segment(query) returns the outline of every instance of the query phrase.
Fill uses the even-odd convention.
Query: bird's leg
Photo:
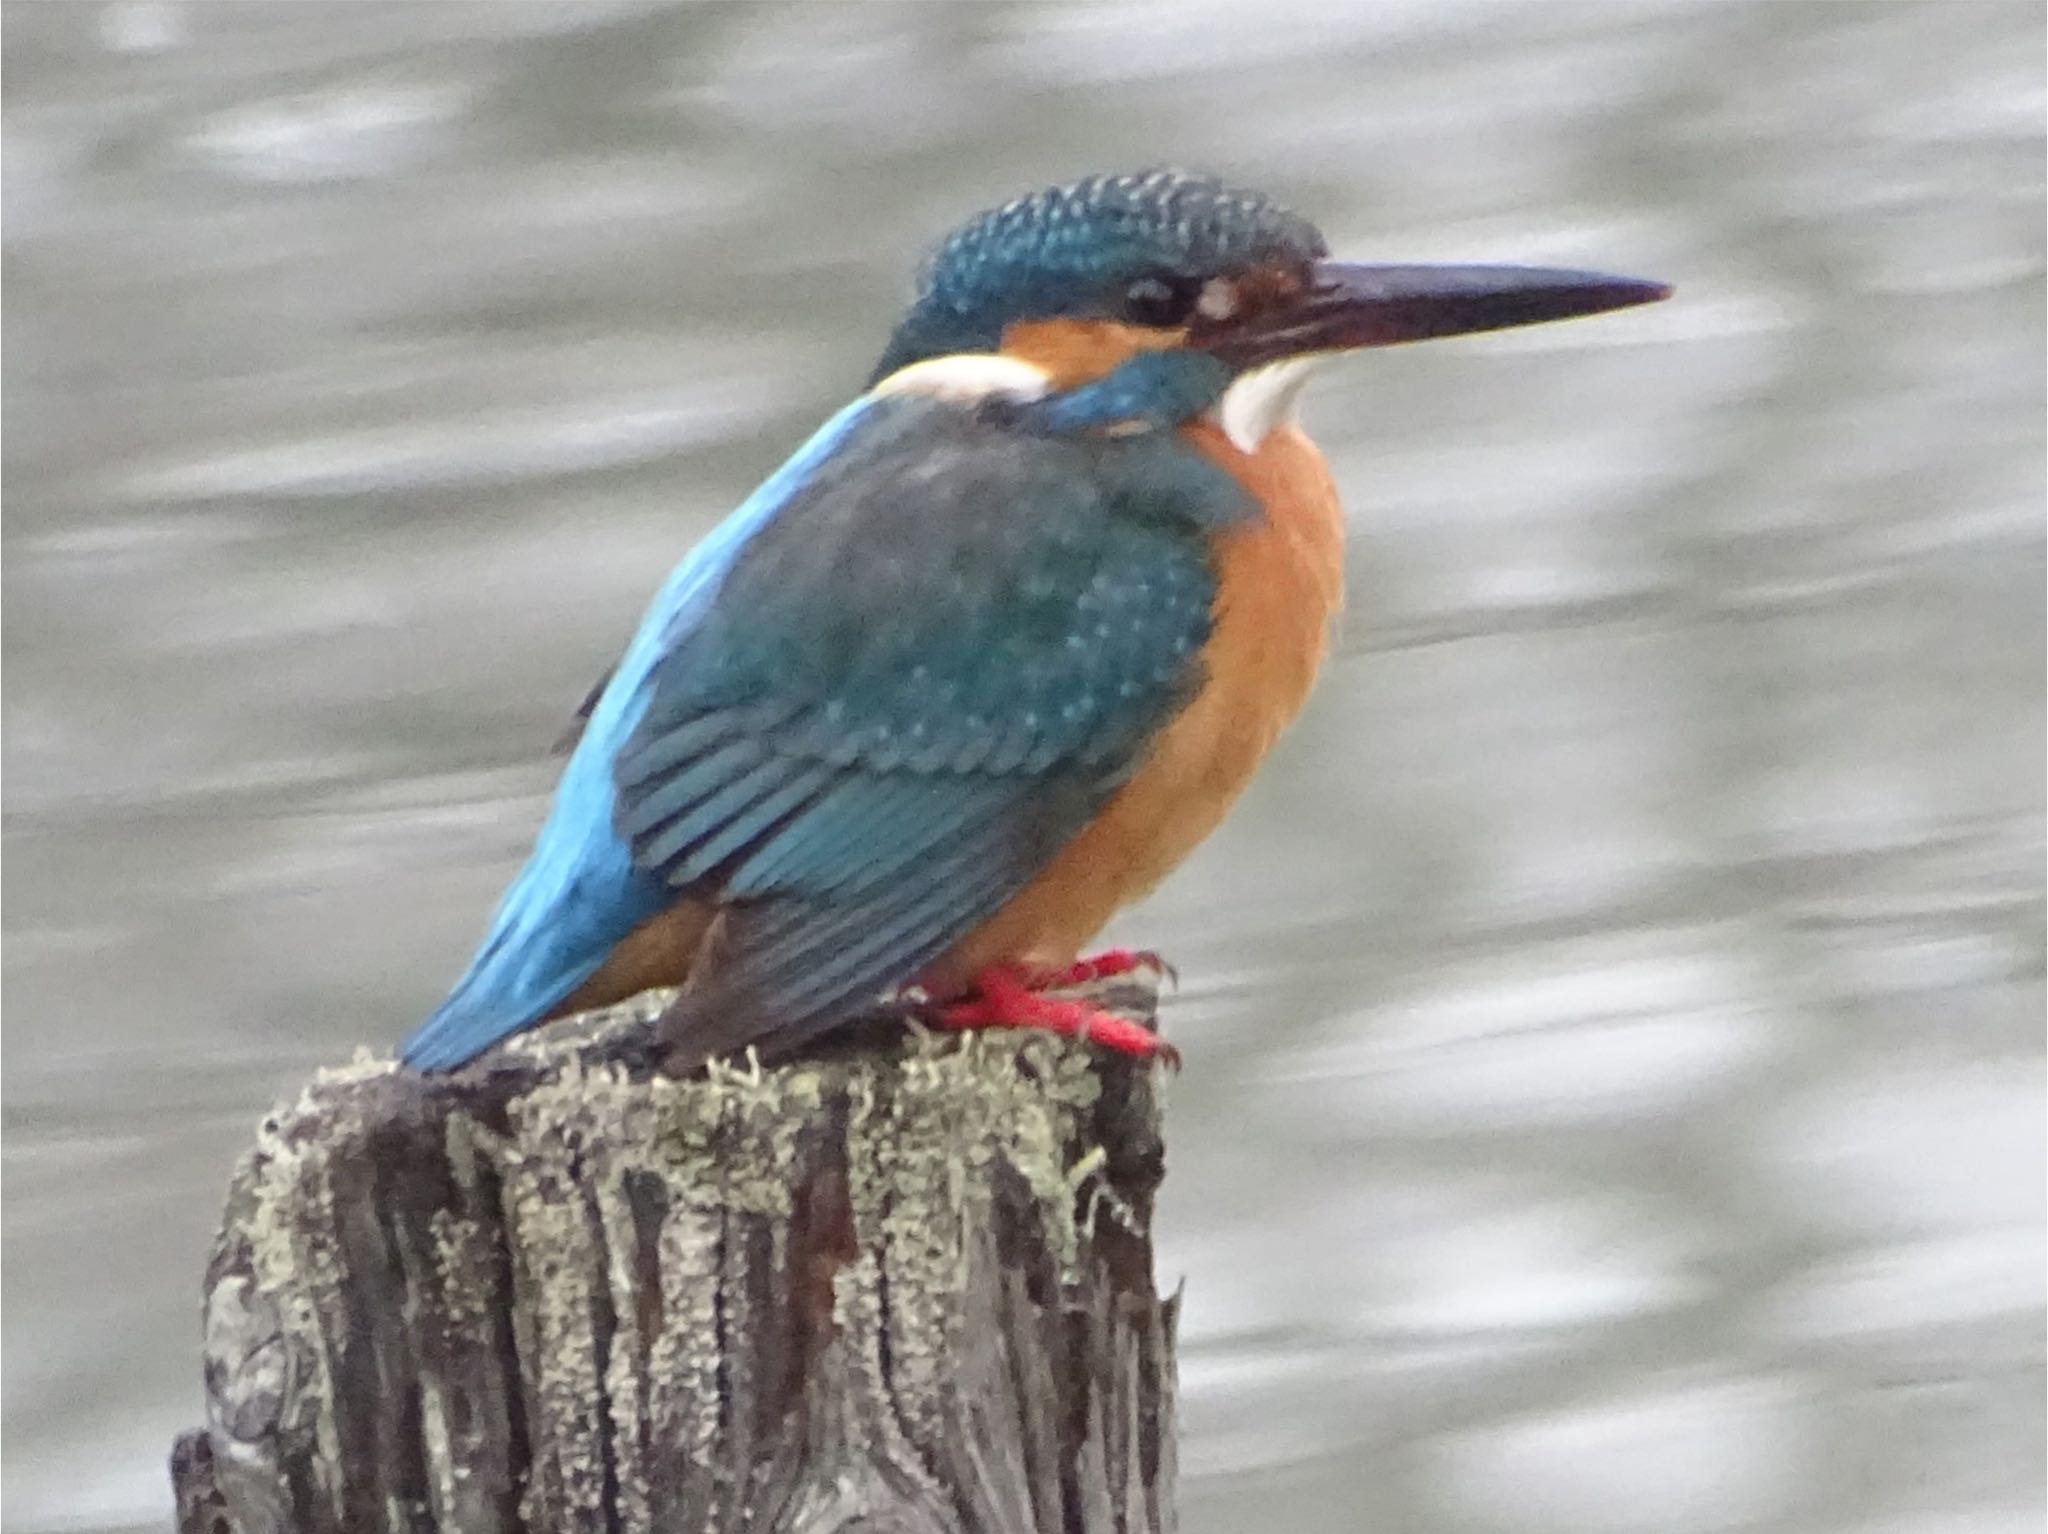
[[[998,966],[980,974],[972,997],[936,1008],[930,1020],[937,1026],[950,1029],[1034,1028],[1073,1038],[1139,1059],[1157,1059],[1178,1067],[1180,1053],[1151,1030],[1136,1022],[1077,1002],[1043,995],[1040,977],[1014,966]]]

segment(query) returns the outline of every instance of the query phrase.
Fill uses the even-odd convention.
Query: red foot
[[[1041,995],[1016,969],[1000,968],[984,972],[978,979],[976,996],[938,1008],[931,1020],[938,1026],[951,1029],[1036,1028],[1064,1037],[1072,1037],[1137,1059],[1157,1059],[1177,1068],[1180,1063],[1179,1052],[1142,1025],[1079,1003]],[[1122,973],[1138,966],[1133,964],[1108,973]]]
[[[1148,950],[1111,949],[1078,960],[1066,969],[1051,971],[1030,977],[1034,989],[1064,989],[1093,983],[1145,970],[1170,980],[1178,979],[1173,969],[1158,953]]]

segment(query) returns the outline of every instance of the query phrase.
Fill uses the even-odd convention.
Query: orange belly
[[[1267,511],[1262,520],[1219,539],[1214,627],[1203,656],[1208,673],[1200,692],[1166,728],[1133,778],[1045,871],[928,972],[924,982],[937,995],[965,989],[982,970],[1001,962],[1066,967],[1119,909],[1145,895],[1215,829],[1250,780],[1268,749],[1301,708],[1326,651],[1329,625],[1341,604],[1343,525],[1333,483],[1318,451],[1292,424],[1271,432],[1254,455],[1241,454],[1215,427],[1203,422],[1185,431],[1193,445],[1240,480]]]

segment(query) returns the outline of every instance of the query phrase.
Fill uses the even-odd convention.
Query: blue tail
[[[705,609],[743,547],[829,457],[872,403],[866,396],[843,408],[673,571],[650,607],[589,718],[530,859],[500,904],[486,941],[452,994],[400,1047],[403,1063],[421,1071],[452,1070],[546,1016],[597,969],[620,941],[678,897],[659,877],[636,868],[613,827],[612,761],[646,708],[648,679],[672,641]]]
[[[659,880],[637,870],[611,828],[611,789],[603,761],[573,762],[530,860],[501,901],[484,944],[448,998],[401,1046],[402,1062],[422,1072],[454,1069],[544,1017],[595,971],[615,946],[674,897]]]

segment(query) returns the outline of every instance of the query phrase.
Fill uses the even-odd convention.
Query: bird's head
[[[965,354],[1002,353],[1042,369],[1056,390],[1074,390],[1127,372],[1133,397],[1151,391],[1191,415],[1211,408],[1237,446],[1249,452],[1288,411],[1310,363],[1331,353],[1586,315],[1664,298],[1670,290],[1661,284],[1580,271],[1494,266],[1385,266],[1334,262],[1317,227],[1261,194],[1235,189],[1208,177],[1171,170],[1096,176],[1023,196],[968,221],[944,240],[925,264],[915,299],[891,338],[875,374],[876,382],[914,364]]]

